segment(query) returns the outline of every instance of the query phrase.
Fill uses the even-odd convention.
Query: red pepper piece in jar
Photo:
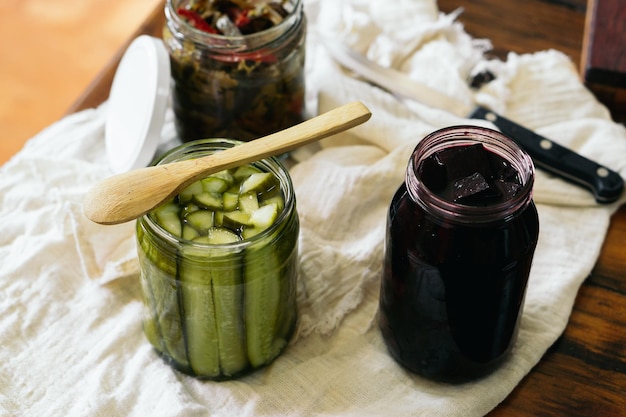
[[[194,27],[199,30],[209,33],[214,34],[218,34],[217,30],[207,23],[199,14],[192,10],[184,8],[179,8],[177,11],[178,14],[185,19]]]
[[[239,28],[241,28],[249,24],[251,20],[248,16],[248,9],[241,9],[237,7],[230,7],[227,13],[232,22]]]

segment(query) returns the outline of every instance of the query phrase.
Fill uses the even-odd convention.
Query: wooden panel
[[[0,5],[0,109],[0,164],[5,162],[22,148],[25,142],[43,129],[63,116],[68,108],[85,89],[102,68],[161,0],[51,0],[1,0]]]
[[[463,1],[455,0],[438,0],[439,8],[444,12],[449,13],[459,8],[465,10],[458,20],[463,24],[468,33],[475,37],[483,37],[491,39],[494,47],[492,54],[504,60],[508,52],[531,53],[552,48],[557,48],[566,54],[577,64],[580,60],[582,45],[582,34],[585,20],[586,0],[543,1],[539,0],[510,1],[484,0]]]
[[[626,3],[622,0],[589,0],[589,12],[585,30],[585,47],[583,53],[584,72],[586,81],[615,87],[626,88]]]
[[[115,56],[111,59],[80,97],[68,108],[67,113],[73,113],[77,111],[98,106],[101,103],[108,99],[109,93],[118,64],[129,45],[138,36],[144,34],[160,37],[165,20],[164,11],[164,1],[162,1],[151,13],[147,19],[136,29],[132,35],[117,52]]]
[[[626,122],[626,0],[589,0],[589,5],[584,34],[584,42],[581,63],[581,73],[586,84],[602,102],[608,106],[615,120]]]

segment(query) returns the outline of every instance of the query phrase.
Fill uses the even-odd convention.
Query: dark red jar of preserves
[[[538,215],[532,197],[534,170],[531,158],[509,138],[494,130],[472,126],[455,126],[436,131],[425,138],[418,144],[409,160],[405,181],[393,198],[388,215],[384,266],[380,297],[380,326],[388,349],[397,362],[412,372],[440,381],[461,382],[482,376],[494,370],[507,356],[516,340],[530,268],[539,233]]]

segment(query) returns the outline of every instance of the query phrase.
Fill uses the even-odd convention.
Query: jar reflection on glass
[[[137,220],[136,231],[144,309],[143,328],[148,340],[162,357],[176,369],[199,378],[218,380],[232,379],[271,363],[286,347],[295,329],[297,318],[296,291],[299,223],[292,182],[284,166],[275,158],[268,158],[253,164],[258,170],[272,173],[279,182],[284,204],[273,224],[256,235],[231,243],[205,243],[201,240],[181,237],[168,232],[151,212]],[[186,143],[164,155],[159,164],[200,157],[234,146],[240,142],[224,139],[208,139]]]
[[[281,22],[267,29],[253,33],[227,36],[220,34],[208,33],[192,26],[177,12],[196,5],[190,0],[167,0],[165,7],[166,23],[163,32],[163,39],[170,55],[172,79],[172,98],[176,129],[179,137],[184,141],[212,137],[226,137],[246,141],[278,131],[298,123],[304,119],[305,82],[304,75],[306,21],[301,0],[291,0],[284,2],[287,14]]]
[[[404,367],[418,374],[437,380],[452,382],[461,382],[482,376],[494,370],[507,356],[516,340],[530,268],[539,232],[538,216],[532,197],[534,170],[530,157],[508,138],[494,130],[469,126],[456,126],[434,132],[420,142],[409,160],[405,182],[393,197],[388,215],[384,266],[380,298],[380,327],[390,353]],[[481,200],[486,191],[469,196],[458,190],[459,201],[432,192],[451,179],[436,178],[441,167],[428,168],[437,152],[462,149],[479,143],[487,152],[485,160],[475,157],[455,161],[453,171],[462,171],[466,161],[470,170],[479,169],[481,164],[493,164],[506,167],[507,175],[515,174],[515,184],[501,187],[516,190],[492,200]]]

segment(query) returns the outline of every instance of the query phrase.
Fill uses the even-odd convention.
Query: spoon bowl
[[[83,203],[84,214],[95,223],[110,225],[131,221],[145,214],[176,195],[183,189],[195,181],[222,170],[232,168],[290,151],[300,146],[317,141],[361,124],[371,118],[371,112],[360,102],[354,102],[342,106],[281,131],[204,157],[134,170],[107,178],[95,185],[85,196]]]

